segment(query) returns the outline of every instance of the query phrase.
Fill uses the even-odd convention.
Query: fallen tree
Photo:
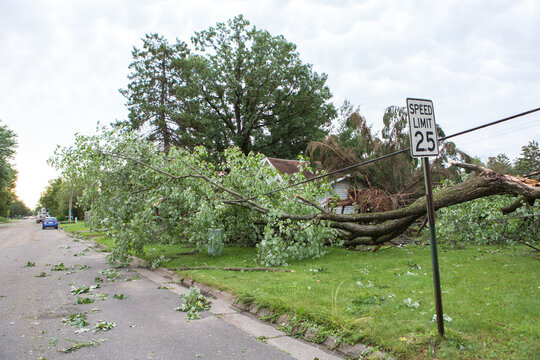
[[[223,154],[224,160],[220,165],[206,161],[206,149],[200,147],[191,153],[180,149],[173,149],[165,156],[150,144],[139,140],[135,134],[112,130],[92,137],[78,136],[74,146],[58,150],[51,163],[59,168],[65,178],[84,187],[82,199],[91,210],[93,226],[110,229],[115,239],[115,245],[111,255],[113,259],[125,259],[129,253],[142,253],[144,244],[161,243],[191,243],[201,251],[207,248],[209,240],[209,229],[218,228],[222,230],[224,242],[233,245],[258,247],[257,262],[267,266],[284,265],[291,261],[322,256],[327,251],[325,244],[335,244],[340,238],[347,245],[379,245],[401,234],[426,213],[425,197],[421,197],[407,206],[391,210],[353,214],[341,214],[321,205],[321,199],[326,198],[332,191],[327,181],[307,182],[300,186],[277,191],[284,184],[306,181],[303,171],[290,175],[278,174],[274,168],[261,166],[263,156],[259,154],[244,155],[237,148],[229,149]],[[434,204],[437,209],[492,195],[509,194],[519,196],[531,203],[540,197],[540,185],[533,180],[498,174],[488,169],[470,164],[452,163],[452,165],[476,173],[465,181],[439,190],[434,194]]]
[[[426,197],[419,198],[410,205],[399,209],[381,212],[352,214],[342,214],[334,212],[314,202],[297,195],[298,200],[311,206],[318,211],[311,214],[300,214],[282,213],[277,216],[281,219],[288,219],[296,221],[327,220],[332,228],[339,229],[346,237],[346,245],[378,245],[390,240],[402,234],[419,218],[426,215]],[[520,196],[512,206],[513,210],[517,209],[516,203],[523,205],[524,201],[531,205],[540,197],[540,182],[530,179],[503,174],[498,174],[491,170],[482,166],[452,161],[450,165],[476,172],[476,176],[471,177],[465,181],[450,187],[444,188],[434,194],[434,204],[435,210],[488,196],[509,194]],[[270,210],[260,205],[253,200],[213,182],[209,177],[193,175],[210,183],[214,186],[235,196],[238,199],[223,202],[235,206],[244,206],[266,215]],[[509,208],[501,209],[502,214],[510,213]],[[195,172],[199,173],[198,169],[192,168]]]

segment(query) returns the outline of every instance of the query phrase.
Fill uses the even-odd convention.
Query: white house
[[[267,157],[262,160],[262,166],[271,166],[278,170],[279,173],[284,174],[293,174],[299,172],[301,163],[299,160],[291,160]],[[348,197],[346,190],[354,187],[351,183],[348,175],[331,181],[330,184],[335,192],[341,200],[346,200]],[[347,214],[355,212],[354,207],[355,206],[349,205],[343,207],[339,207],[333,210],[336,212]],[[317,175],[305,170],[304,175],[309,180]],[[328,197],[319,200],[319,203],[326,204]]]

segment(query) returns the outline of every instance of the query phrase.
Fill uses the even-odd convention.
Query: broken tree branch
[[[251,272],[255,271],[276,272],[295,272],[294,270],[286,269],[272,268],[258,267],[254,268],[246,267],[223,267],[201,266],[195,266],[191,267],[185,266],[181,268],[171,268],[170,270],[176,271],[189,270],[212,270],[235,271],[242,271]]]

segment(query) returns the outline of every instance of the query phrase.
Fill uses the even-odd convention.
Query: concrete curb
[[[235,304],[236,298],[228,293],[194,281],[188,278],[182,278],[172,271],[161,267],[152,270],[144,267],[137,267],[145,263],[138,259],[134,259],[132,263],[134,270],[142,276],[160,285],[166,287],[171,291],[179,295],[185,294],[191,286],[197,286],[207,296],[213,297],[211,308],[209,312],[213,314],[230,325],[235,327],[249,335],[273,346],[299,360],[311,360],[315,359],[326,360],[340,360],[344,359],[343,355],[338,352],[329,350],[301,340],[288,337],[284,332],[280,331],[270,324],[261,321],[257,318],[249,313],[239,312],[239,308]]]
[[[298,333],[294,336],[299,335],[305,339],[294,338],[277,329],[277,325],[282,325],[280,321],[276,324],[261,321],[260,317],[272,315],[271,311],[265,308],[254,306],[243,306],[236,297],[229,293],[195,281],[188,277],[181,277],[173,271],[160,267],[153,271],[170,280],[181,284],[187,289],[193,286],[197,287],[206,295],[217,299],[216,307],[213,302],[210,312],[232,325],[257,338],[263,339],[268,343],[290,354],[297,359],[313,360],[317,358],[321,360],[326,359],[362,359],[367,356],[371,359],[392,359],[390,356],[372,348],[361,344],[352,345],[344,344],[337,345],[336,339],[332,336],[328,336],[324,343],[320,344],[308,341],[316,336],[316,332],[309,328],[302,334]]]

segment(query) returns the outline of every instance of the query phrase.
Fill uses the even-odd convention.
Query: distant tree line
[[[501,173],[523,176],[528,176],[526,175],[535,176],[540,170],[540,150],[538,141],[532,140],[526,145],[521,147],[521,156],[513,161],[511,161],[507,155],[502,153],[494,157],[488,157],[487,166],[496,172]]]
[[[49,181],[48,185],[42,193],[39,200],[38,208],[46,207],[52,217],[54,216],[61,220],[68,219],[69,213],[69,208],[70,200],[72,203],[72,216],[80,219],[84,219],[84,207],[78,200],[82,192],[82,188],[80,184],[73,184],[60,177]]]
[[[17,147],[16,134],[5,125],[0,125],[0,216],[6,217],[10,216],[10,212],[12,208],[12,203],[17,200],[14,191],[17,177],[17,173],[10,162],[13,158]]]

